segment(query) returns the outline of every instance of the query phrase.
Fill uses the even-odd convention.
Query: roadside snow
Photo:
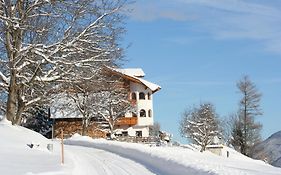
[[[261,161],[253,160],[238,153],[231,149],[226,147],[224,152],[229,151],[231,156],[227,159],[225,154],[222,156],[217,156],[209,152],[201,153],[188,147],[184,148],[180,147],[159,147],[139,144],[118,142],[103,140],[94,140],[88,137],[82,137],[77,135],[70,139],[65,141],[69,145],[65,145],[65,164],[61,166],[60,159],[60,146],[59,142],[49,140],[37,133],[22,127],[12,125],[5,119],[0,122],[0,174],[7,175],[102,175],[189,175],[207,175],[211,174],[234,175],[281,175],[281,169],[273,167]],[[46,150],[49,143],[53,144],[53,151]]]
[[[47,151],[47,144],[52,142],[37,133],[22,127],[16,126],[11,125],[9,121],[3,119],[0,123],[0,137],[1,141],[0,146],[0,174],[7,175],[65,175],[69,174],[68,167],[60,165],[59,146],[60,145],[54,144],[54,152]],[[30,148],[31,144],[34,144],[33,148]]]
[[[111,152],[140,163],[156,174],[162,175],[201,174],[241,175],[281,175],[281,169],[272,166],[260,161],[251,159],[229,148],[225,147],[224,150],[230,152],[230,156],[228,159],[226,155],[220,156],[215,155],[209,152],[200,153],[191,149],[179,147],[151,147],[148,145],[110,141],[104,140],[102,139],[96,140],[86,137],[76,135],[65,142],[68,144],[84,146],[89,147],[96,148]]]
[[[0,175],[155,175],[143,165],[134,161],[125,158],[99,149],[96,149],[79,146],[71,146],[65,145],[65,164],[62,165],[60,156],[61,146],[58,140],[52,141],[45,138],[41,135],[28,129],[18,126],[14,126],[7,120],[0,121],[0,137],[1,141],[0,146]],[[47,145],[51,143],[53,144],[53,152],[51,152],[47,149]],[[31,143],[34,146],[31,148]]]

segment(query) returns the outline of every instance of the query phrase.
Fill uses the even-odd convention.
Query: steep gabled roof
[[[127,69],[120,69],[109,67],[105,67],[112,72],[121,76],[134,82],[136,82],[142,84],[148,88],[154,93],[161,89],[162,88],[158,85],[143,79],[144,78],[142,78],[145,74],[141,68]]]

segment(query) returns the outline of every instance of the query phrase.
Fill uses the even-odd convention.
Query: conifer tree
[[[243,154],[251,157],[252,155],[251,151],[256,144],[260,142],[261,139],[260,132],[262,125],[254,120],[256,116],[262,115],[262,113],[260,105],[261,93],[259,93],[254,83],[250,80],[248,76],[244,76],[239,82],[238,80],[237,86],[242,95],[242,97],[239,103],[239,107],[238,116],[235,121],[232,134],[232,145]]]

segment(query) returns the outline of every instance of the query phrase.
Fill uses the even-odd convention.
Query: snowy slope
[[[59,141],[52,141],[47,139],[35,132],[19,126],[12,126],[8,121],[0,121],[0,136],[1,140],[0,147],[0,175],[156,175],[149,171],[144,165],[108,152],[96,149],[78,146],[64,146],[65,154],[65,165],[61,164],[60,152],[61,148]],[[49,143],[53,143],[54,147],[53,152],[48,151],[46,148]],[[31,148],[26,144],[32,144],[39,145]]]
[[[202,153],[189,148],[175,147],[160,147],[129,143],[125,143],[103,140],[96,140],[86,137],[77,136],[66,141],[69,145],[65,145],[65,165],[60,165],[60,144],[57,142],[52,142],[39,134],[25,128],[14,126],[5,121],[0,121],[0,136],[1,140],[0,147],[0,174],[7,175],[105,175],[184,175],[188,174],[197,175],[210,175],[217,174],[234,175],[238,174],[257,175],[261,174],[276,175],[281,175],[281,169],[268,165],[261,161],[253,160],[242,155],[228,148],[224,148],[230,152],[230,159],[224,155],[221,157],[208,152]],[[54,151],[51,152],[46,149],[48,143],[54,144]],[[27,144],[38,144],[39,147],[30,148]]]
[[[90,138],[78,136],[77,135],[67,141],[67,144],[80,145],[97,148],[112,152],[114,153],[133,160],[147,166],[150,170],[156,174],[166,175],[197,174],[211,174],[234,175],[239,175],[243,174],[252,175],[266,175],[264,174],[273,175],[281,175],[281,169],[274,167],[263,162],[262,161],[254,160],[244,156],[229,148],[224,148],[230,152],[230,157],[226,159],[226,155],[220,157],[209,152],[200,153],[200,152],[185,148],[179,147],[151,147],[148,145],[129,143],[125,143],[103,140],[94,140]]]
[[[54,151],[53,153],[47,150],[47,144],[51,142],[46,139],[41,135],[35,132],[22,127],[17,126],[13,126],[7,121],[0,121],[0,137],[1,141],[0,146],[0,175],[31,175],[44,173],[44,175],[67,175],[68,171],[66,167],[61,166],[59,153],[57,151],[59,145],[54,145]],[[31,149],[27,144],[32,144],[39,144],[39,147],[35,146]]]
[[[259,144],[255,149],[256,154],[253,156],[258,159],[262,159],[266,158],[272,165],[279,167],[281,167],[281,131],[280,131],[273,134],[268,138],[264,141]]]

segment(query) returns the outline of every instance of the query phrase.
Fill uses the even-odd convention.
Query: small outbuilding
[[[222,156],[222,152],[224,147],[222,146],[224,145],[219,144],[221,145],[209,145],[206,147],[206,151],[207,150],[217,155]]]

